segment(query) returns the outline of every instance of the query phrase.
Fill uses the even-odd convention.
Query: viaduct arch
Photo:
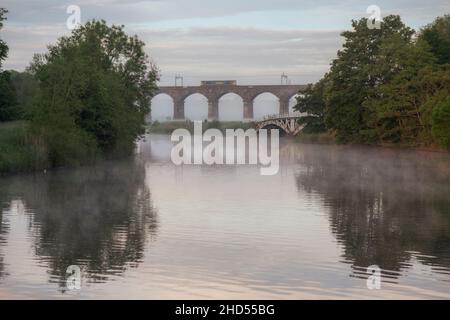
[[[254,118],[253,111],[253,100],[259,95],[263,93],[271,93],[279,99],[280,105],[279,114],[285,114],[289,113],[289,102],[291,98],[299,93],[306,88],[306,85],[250,85],[246,86],[238,85],[223,85],[212,85],[190,86],[181,87],[175,86],[165,86],[159,87],[155,96],[161,94],[165,94],[169,96],[173,99],[174,107],[174,120],[185,120],[184,103],[186,98],[194,94],[201,94],[207,98],[208,102],[208,120],[218,120],[219,112],[219,99],[223,96],[229,93],[234,93],[241,97],[244,105],[243,110],[243,119],[250,120]]]

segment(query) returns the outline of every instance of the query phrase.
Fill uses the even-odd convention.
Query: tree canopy
[[[391,15],[384,18],[380,29],[369,29],[365,18],[352,22],[352,30],[341,33],[345,40],[343,47],[337,54],[337,58],[333,61],[330,70],[321,81],[307,89],[304,97],[298,99],[296,110],[306,111],[315,117],[306,117],[303,121],[310,125],[333,132],[340,142],[424,144],[442,143],[443,139],[437,139],[432,126],[440,122],[435,119],[444,113],[433,113],[434,108],[448,97],[450,89],[450,15],[438,18],[418,33],[405,25],[398,16]],[[450,136],[450,127],[446,129],[438,129],[440,137],[444,130]]]
[[[150,101],[156,89],[157,71],[144,51],[144,43],[135,36],[128,36],[123,30],[123,26],[109,26],[103,21],[93,20],[74,30],[70,36],[60,38],[57,44],[48,47],[48,52],[42,55],[36,55],[29,69],[39,82],[39,90],[33,105],[31,116],[33,126],[39,135],[43,135],[49,149],[50,160],[54,165],[82,159],[91,154],[129,153],[133,150],[136,139],[144,132],[145,116],[150,110]]]
[[[8,52],[8,47],[6,43],[0,38],[0,70],[1,72],[2,64],[3,60],[6,59]],[[6,9],[2,8],[0,8],[0,31],[3,27],[3,21],[6,20],[6,13],[8,12]]]
[[[439,17],[432,23],[422,29],[420,37],[428,43],[431,49],[431,51],[437,59],[437,63],[441,64],[445,64],[450,63],[450,13],[442,17]]]
[[[7,58],[8,52],[8,47],[6,43],[0,38],[0,122],[5,121],[15,120],[19,117],[19,113],[17,109],[17,102],[15,89],[11,81],[11,75],[9,71],[2,71],[2,65],[3,61]],[[0,32],[3,26],[3,22],[6,20],[6,14],[8,11],[0,7]]]

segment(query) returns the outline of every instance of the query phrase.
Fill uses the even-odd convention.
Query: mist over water
[[[0,178],[0,298],[145,298],[149,299],[182,298],[450,298],[450,154],[381,148],[298,144],[289,140],[280,140],[280,172],[273,176],[260,176],[258,166],[174,166],[170,160],[171,143],[168,135],[150,135],[140,143],[135,157],[127,160],[106,162],[95,166]],[[82,289],[73,291],[65,289],[68,265],[79,265],[83,270]],[[382,290],[368,290],[366,267],[378,264],[382,270]]]

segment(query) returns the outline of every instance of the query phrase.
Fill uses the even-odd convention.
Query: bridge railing
[[[273,120],[274,119],[291,118],[300,118],[301,116],[300,114],[284,113],[282,114],[274,114],[265,116],[261,121]]]

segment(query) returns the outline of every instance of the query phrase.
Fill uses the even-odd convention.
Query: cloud
[[[157,64],[162,67],[162,83],[172,84],[174,73],[182,73],[186,76],[188,81],[197,82],[202,79],[213,78],[226,78],[237,79],[241,83],[271,83],[278,82],[282,72],[288,73],[293,81],[299,83],[315,81],[328,69],[330,62],[335,56],[337,51],[341,45],[340,30],[326,31],[290,30],[270,30],[255,28],[198,28],[151,30],[139,34],[149,46],[151,55]]]
[[[235,78],[241,83],[272,83],[279,80],[279,74],[287,72],[295,83],[318,80],[327,70],[332,59],[341,45],[340,31],[350,27],[350,19],[365,16],[367,6],[375,3],[370,0],[244,0],[213,1],[209,0],[80,0],[76,1],[40,0],[2,0],[1,6],[9,9],[8,20],[0,35],[10,45],[10,56],[3,66],[21,70],[28,65],[34,53],[45,51],[47,44],[56,42],[58,37],[70,33],[65,27],[67,16],[66,9],[69,4],[80,5],[82,21],[94,18],[106,20],[110,23],[125,24],[128,33],[135,33],[147,43],[148,52],[159,66],[163,74],[162,83],[172,83],[174,73],[183,73],[186,83],[196,83],[205,78]],[[407,24],[418,27],[430,22],[437,16],[450,11],[450,3],[446,0],[429,0],[424,4],[423,0],[376,0],[384,15],[392,13],[400,14]]]
[[[9,55],[3,67],[7,69],[23,70],[30,62],[35,53],[44,53],[48,44],[55,43],[57,38],[70,32],[66,28],[46,25],[39,26],[23,25],[13,25],[6,23],[2,37],[7,43],[9,47]]]

